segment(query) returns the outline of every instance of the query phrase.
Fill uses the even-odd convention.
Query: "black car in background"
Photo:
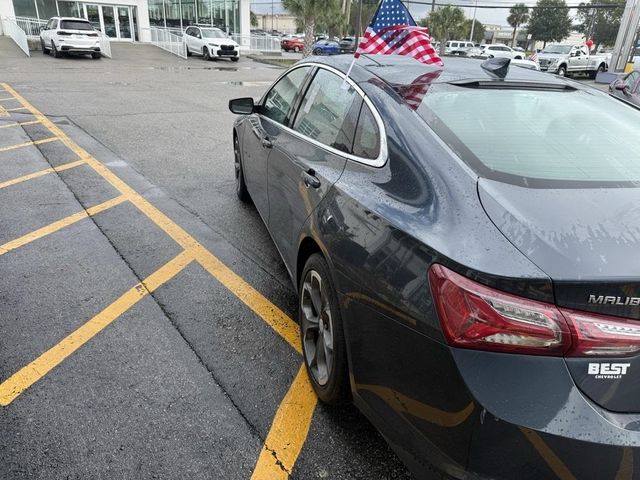
[[[345,54],[354,53],[356,49],[355,38],[353,37],[343,37],[339,42],[339,54]]]
[[[299,316],[304,357],[313,387],[322,401],[337,404],[352,399],[418,478],[495,479],[640,479],[640,111],[603,93],[562,78],[510,66],[508,60],[448,59],[442,71],[405,57],[361,56],[348,79],[344,79],[351,57],[303,60],[285,72],[256,104],[251,98],[230,101],[231,110],[242,115],[233,126],[237,193],[241,200],[252,200],[274,240],[299,295]],[[592,134],[596,118],[599,134]]]

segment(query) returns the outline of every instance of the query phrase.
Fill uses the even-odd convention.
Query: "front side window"
[[[640,77],[640,73],[635,71],[630,74],[627,77],[624,81],[625,85],[632,91],[637,81]]]
[[[451,85],[439,85],[431,90],[417,111],[438,135],[457,153],[459,157],[481,176],[518,185],[565,188],[609,186],[640,186],[640,110],[603,94],[582,91],[484,88],[476,89]],[[593,118],[597,119],[598,128],[594,131]]]
[[[293,70],[287,74],[274,85],[265,98],[261,110],[262,115],[284,125],[296,94],[301,86],[310,67],[301,67]]]
[[[360,97],[351,85],[347,90],[343,88],[343,79],[337,75],[324,69],[319,69],[313,80],[308,88],[297,115],[293,126],[294,130],[323,144],[346,152],[350,151],[353,138],[353,128],[349,113],[355,100],[360,101]]]

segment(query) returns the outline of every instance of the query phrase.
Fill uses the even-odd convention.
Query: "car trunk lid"
[[[479,196],[486,213],[501,232],[526,256],[552,278],[556,304],[567,309],[629,319],[629,325],[638,327],[640,318],[640,201],[640,188],[574,189],[540,189],[517,186],[482,178],[478,185]],[[567,358],[567,365],[576,383],[583,392],[602,407],[619,412],[640,412],[640,356],[612,358],[601,355],[578,358]]]

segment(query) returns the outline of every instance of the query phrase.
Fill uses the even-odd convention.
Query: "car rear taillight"
[[[457,347],[515,353],[557,356],[624,356],[640,351],[640,322],[559,308],[554,305],[524,298],[487,287],[452,271],[442,265],[434,264],[429,271],[429,279],[438,315],[444,334],[449,345]]]

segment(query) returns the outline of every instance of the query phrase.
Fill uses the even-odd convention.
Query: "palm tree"
[[[461,31],[465,18],[464,12],[461,8],[448,5],[429,12],[428,16],[420,21],[420,24],[429,28],[429,31],[432,37],[440,41],[440,54],[443,55],[446,47],[446,42],[453,39],[461,34]]]
[[[337,0],[282,0],[283,5],[287,11],[296,17],[298,25],[304,30],[305,38],[303,53],[305,57],[312,53],[312,46],[315,40],[316,26],[321,20],[328,9],[333,9],[337,4]]]
[[[513,28],[512,47],[515,46],[517,30],[518,26],[525,24],[529,19],[529,10],[527,6],[522,3],[518,3],[511,7],[507,21]]]

